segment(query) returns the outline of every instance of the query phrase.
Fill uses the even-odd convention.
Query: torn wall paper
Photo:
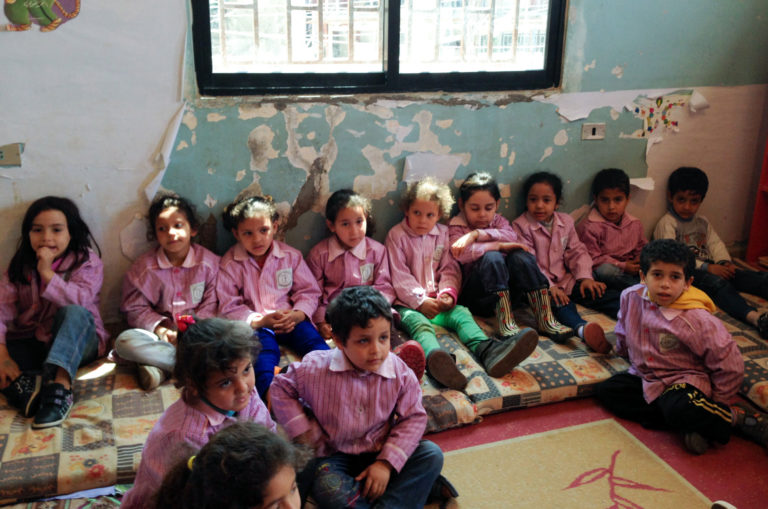
[[[406,157],[404,170],[403,181],[410,183],[421,179],[425,177],[430,176],[441,182],[446,183],[450,182],[453,178],[459,165],[462,163],[462,157],[454,155],[440,155],[431,153],[422,152],[412,154]]]

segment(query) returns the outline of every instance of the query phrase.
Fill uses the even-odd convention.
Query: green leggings
[[[470,351],[474,351],[481,342],[488,340],[487,336],[474,320],[466,306],[458,305],[450,310],[437,315],[431,320],[418,311],[402,306],[394,306],[401,316],[401,324],[407,333],[422,346],[426,356],[432,351],[440,348],[433,325],[438,325],[456,332],[460,340]]]

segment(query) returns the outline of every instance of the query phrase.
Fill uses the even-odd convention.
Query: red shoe
[[[594,322],[585,323],[583,330],[584,341],[590,348],[596,352],[604,354],[608,353],[611,350],[612,346],[606,339],[604,331],[600,325]]]
[[[405,362],[411,369],[414,373],[420,382],[426,368],[426,360],[424,351],[421,345],[414,340],[408,340],[394,349],[393,352]]]

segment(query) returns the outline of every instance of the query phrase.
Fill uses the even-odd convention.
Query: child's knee
[[[356,501],[361,497],[360,488],[360,483],[355,481],[353,477],[334,468],[330,462],[320,460],[317,464],[315,474],[315,478],[311,488],[312,496],[316,503],[322,508],[354,507]]]

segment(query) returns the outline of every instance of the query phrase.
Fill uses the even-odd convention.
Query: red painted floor
[[[704,455],[698,456],[687,453],[683,448],[681,439],[674,433],[645,429],[636,423],[616,418],[616,420],[711,500],[726,500],[740,509],[768,509],[768,449],[734,435],[727,446],[714,447]],[[481,423],[426,436],[440,446],[444,451],[448,451],[614,417],[598,405],[593,397],[507,412],[486,417]]]

